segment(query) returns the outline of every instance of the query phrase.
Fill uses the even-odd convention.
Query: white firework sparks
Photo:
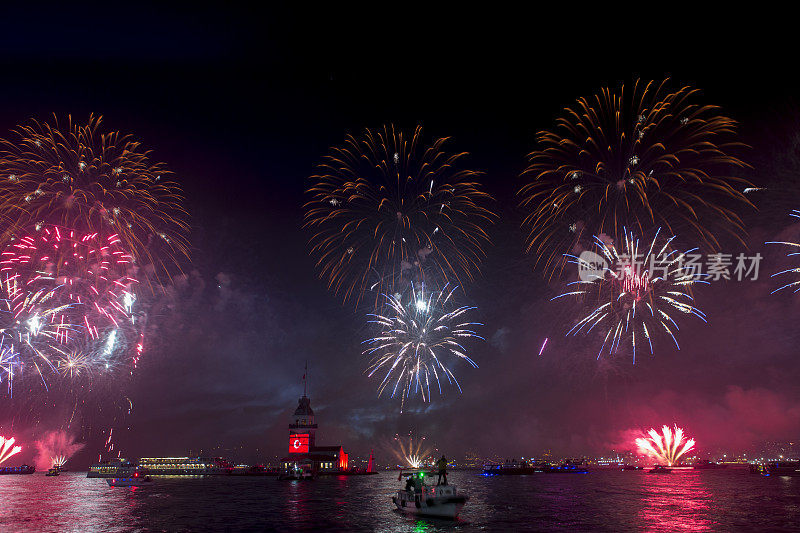
[[[377,373],[384,375],[378,389],[379,396],[387,390],[391,390],[391,396],[400,395],[403,405],[407,397],[414,393],[420,393],[424,401],[430,401],[432,382],[442,394],[442,380],[455,385],[461,392],[461,388],[450,367],[451,361],[463,360],[475,368],[479,366],[467,355],[462,340],[473,338],[483,339],[472,329],[483,324],[466,321],[466,315],[476,307],[453,305],[453,295],[457,288],[448,284],[440,291],[427,292],[424,284],[417,289],[412,284],[409,296],[385,295],[387,309],[381,314],[370,314],[370,323],[376,325],[379,331],[377,335],[363,342],[369,346],[363,353],[372,358],[367,373],[371,377]]]
[[[771,290],[771,295],[785,289],[793,289],[792,293],[800,291],[800,279],[797,279],[798,274],[800,274],[800,267],[797,266],[792,268],[786,269],[772,274],[770,277],[783,276],[785,280],[786,275],[794,276],[792,280],[772,291]],[[769,241],[764,244],[774,244],[787,246],[792,250],[796,250],[788,252],[786,257],[793,258],[800,255],[800,243],[781,241]],[[800,219],[800,210],[793,210],[790,214],[790,216]]]
[[[708,283],[700,279],[703,275],[693,271],[687,263],[687,255],[697,249],[680,252],[670,249],[674,236],[659,243],[660,228],[650,243],[640,247],[640,241],[634,234],[625,230],[622,254],[612,244],[595,236],[596,247],[605,260],[603,265],[591,264],[580,257],[568,255],[569,260],[590,275],[568,284],[568,291],[557,296],[553,300],[569,296],[581,298],[589,307],[589,311],[568,331],[567,335],[587,334],[596,328],[606,331],[597,359],[605,352],[609,355],[618,353],[623,345],[630,346],[635,365],[637,343],[647,342],[651,355],[653,351],[652,336],[660,332],[666,333],[680,350],[676,335],[679,327],[673,316],[674,312],[693,315],[706,322],[706,315],[694,305],[691,289],[696,283]]]

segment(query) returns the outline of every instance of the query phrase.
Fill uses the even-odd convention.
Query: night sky
[[[777,283],[767,275],[787,267],[778,250],[765,249],[764,241],[798,239],[800,228],[786,215],[796,207],[800,126],[788,32],[771,21],[723,22],[720,13],[617,14],[531,11],[499,13],[414,9],[398,3],[384,11],[345,13],[334,8],[249,11],[228,8],[172,10],[110,6],[97,11],[45,10],[37,14],[1,13],[0,137],[29,117],[104,115],[106,127],[134,133],[182,182],[192,218],[193,261],[173,292],[173,303],[150,316],[158,335],[146,341],[145,356],[133,379],[96,385],[112,405],[122,392],[133,400],[133,413],[120,424],[118,444],[128,457],[214,452],[253,463],[284,454],[288,421],[302,392],[303,365],[308,361],[310,394],[319,425],[318,444],[342,444],[356,456],[374,451],[383,458],[394,434],[415,431],[453,457],[469,451],[512,457],[552,450],[558,454],[598,453],[630,442],[630,431],[676,422],[697,438],[699,453],[757,451],[764,442],[800,438],[800,365],[797,329],[799,301],[790,294],[769,296]],[[572,323],[569,310],[550,300],[560,288],[546,282],[526,254],[514,195],[538,130],[552,127],[562,108],[606,85],[616,87],[641,77],[697,86],[704,102],[716,104],[740,123],[740,139],[752,147],[741,154],[754,167],[741,175],[779,192],[758,197],[758,211],[747,211],[750,250],[766,255],[759,281],[718,283],[696,295],[710,323],[682,322],[680,352],[666,347],[637,361],[595,362],[596,346],[562,337]],[[327,149],[351,133],[389,123],[408,129],[422,123],[427,139],[451,135],[453,149],[470,152],[469,166],[486,173],[483,181],[499,215],[481,274],[469,290],[488,339],[470,352],[481,368],[456,367],[464,394],[450,388],[427,405],[415,398],[401,415],[398,400],[376,397],[376,382],[364,376],[364,317],[328,292],[316,275],[302,224],[305,181]],[[83,464],[95,457],[114,409],[87,409],[70,422],[72,405],[57,401],[30,426],[17,411],[38,402],[35,389],[0,408],[0,431],[30,439],[50,429],[67,429],[86,442]],[[747,251],[741,244],[726,243],[728,253]],[[541,357],[536,356],[545,337],[551,339]]]

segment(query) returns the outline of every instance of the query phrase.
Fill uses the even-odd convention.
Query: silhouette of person
[[[444,455],[437,462],[436,464],[438,468],[438,480],[437,484],[440,485],[442,484],[442,478],[444,478],[444,485],[447,485],[447,461]]]

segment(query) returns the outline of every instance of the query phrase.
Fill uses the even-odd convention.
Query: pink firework
[[[78,357],[108,369],[114,352],[127,345],[125,338],[136,339],[138,327],[133,309],[136,299],[137,280],[133,276],[135,269],[131,255],[125,251],[117,235],[104,236],[97,233],[82,233],[52,225],[37,225],[36,231],[16,239],[0,253],[0,286],[2,290],[2,331],[20,352],[23,364],[31,363],[42,376],[42,370],[65,367],[66,359]]]
[[[683,429],[674,425],[674,430],[665,424],[660,435],[655,429],[650,429],[645,437],[639,438],[635,441],[638,447],[639,452],[656,460],[662,465],[671,466],[677,463],[681,457],[693,448],[695,444],[695,439],[686,439]]]
[[[123,249],[118,235],[103,237],[96,233],[80,234],[74,231],[53,226],[44,226],[35,233],[22,237],[8,246],[0,258],[0,271],[5,279],[20,278],[30,293],[33,287],[60,287],[60,298],[72,304],[72,308],[79,309],[88,335],[97,337],[99,322],[106,321],[118,327],[120,321],[129,319],[132,305],[135,300],[133,289],[138,282],[128,274],[133,270],[132,256]]]
[[[84,447],[84,443],[76,443],[74,436],[62,430],[46,432],[43,437],[35,442],[38,454],[35,459],[37,469],[47,469],[61,466]]]

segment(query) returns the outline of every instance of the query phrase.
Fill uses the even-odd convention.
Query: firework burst
[[[329,288],[344,299],[358,303],[367,289],[374,290],[376,303],[387,287],[394,291],[399,279],[420,281],[423,269],[444,279],[471,279],[484,255],[482,246],[489,241],[486,229],[496,216],[484,206],[491,197],[480,190],[479,172],[460,168],[466,153],[449,153],[442,149],[448,138],[441,138],[426,146],[419,125],[410,136],[390,125],[377,130],[367,130],[358,137],[348,135],[342,146],[332,148],[311,178],[311,185],[307,192],[311,199],[305,204],[305,225],[314,232],[310,242],[312,255],[316,256],[320,277],[326,280]]]
[[[55,365],[59,373],[64,377],[74,378],[82,374],[90,374],[95,366],[95,362],[90,354],[79,351],[72,351],[59,356],[55,361]]]
[[[8,459],[22,450],[22,447],[18,445],[14,446],[15,438],[7,438],[3,436],[0,436],[0,464],[4,463]]]
[[[139,328],[135,306],[137,281],[132,276],[132,257],[122,249],[120,239],[114,235],[104,238],[95,233],[82,234],[54,226],[46,226],[34,233],[17,239],[0,254],[0,286],[1,290],[0,335],[19,350],[23,365],[30,364],[44,380],[43,370],[61,373],[65,378],[91,373],[90,370],[108,369],[128,352],[126,338],[135,338]]]
[[[60,467],[84,447],[84,443],[76,443],[74,437],[70,434],[62,430],[57,431],[50,431],[44,434],[42,438],[36,441],[37,455],[35,460],[37,469],[45,470],[49,468]]]
[[[430,448],[426,446],[426,438],[423,436],[415,441],[413,435],[409,432],[407,440],[402,438],[396,434],[394,438],[396,445],[393,451],[398,460],[402,462],[409,468],[417,469],[421,467],[429,457],[431,452]]]
[[[796,278],[800,272],[800,267],[793,267],[772,274],[771,277],[775,277],[780,276],[783,280],[788,276],[792,278],[791,280],[771,292],[773,294],[785,289],[793,289],[792,292],[796,292],[800,291],[800,280]],[[793,250],[787,253],[787,257],[794,259],[795,257],[800,256],[800,243],[781,241],[770,241],[765,244],[773,244],[786,246]],[[800,210],[793,210],[789,215],[800,220]]]
[[[538,149],[529,154],[529,165],[522,175],[528,180],[519,191],[522,207],[528,212],[523,223],[528,231],[527,246],[552,274],[564,267],[563,254],[586,236],[604,233],[616,236],[623,227],[635,228],[641,234],[649,227],[662,226],[672,233],[681,232],[712,249],[720,247],[716,234],[719,230],[741,239],[744,230],[741,218],[730,205],[736,202],[753,206],[741,191],[750,184],[727,174],[731,168],[744,168],[746,164],[730,153],[741,145],[733,140],[736,122],[720,114],[718,107],[693,103],[697,90],[685,87],[673,92],[666,90],[666,80],[660,83],[636,81],[630,91],[623,86],[618,93],[606,88],[592,98],[581,98],[558,119],[556,132],[543,131],[538,134]]]
[[[674,430],[665,424],[660,435],[656,429],[650,429],[644,437],[635,439],[636,444],[640,453],[644,454],[658,461],[659,464],[667,466],[675,465],[679,459],[694,447],[695,443],[695,439],[687,439],[684,434],[684,430],[675,426]]]
[[[24,284],[28,292],[35,293],[39,286],[49,289],[58,287],[58,296],[71,303],[71,308],[81,313],[79,322],[85,327],[86,333],[92,339],[99,337],[99,329],[108,326],[119,327],[121,323],[132,320],[132,308],[136,300],[135,291],[138,281],[132,276],[134,268],[132,256],[122,248],[119,236],[113,235],[103,238],[97,233],[80,234],[74,230],[51,226],[45,226],[38,231],[17,239],[7,247],[0,257],[0,274],[7,279],[25,280]]]
[[[401,395],[401,411],[407,397],[414,393],[420,393],[424,401],[431,401],[431,382],[442,394],[442,380],[454,384],[461,392],[461,388],[450,367],[452,361],[465,361],[477,369],[477,364],[468,356],[462,342],[466,339],[483,339],[472,329],[482,324],[467,321],[466,315],[475,307],[453,305],[453,295],[457,288],[446,283],[442,291],[428,291],[424,284],[418,288],[413,285],[407,295],[384,295],[387,304],[383,314],[370,314],[370,323],[376,326],[379,331],[377,335],[363,342],[369,346],[363,353],[372,359],[367,371],[368,375],[382,374],[383,378],[378,388],[378,396],[391,389],[391,396]]]
[[[16,234],[36,225],[51,223],[86,232],[99,232],[102,236],[116,235],[140,263],[152,265],[156,274],[166,273],[190,252],[187,237],[189,229],[180,186],[170,179],[170,172],[160,163],[150,162],[148,152],[133,138],[115,131],[101,133],[102,118],[91,116],[85,124],[74,123],[70,117],[61,125],[55,116],[51,124],[32,121],[15,129],[13,139],[0,141],[0,215],[13,223],[2,235],[2,242],[7,242]]]
[[[590,310],[569,330],[568,335],[588,334],[597,328],[601,335],[605,334],[598,358],[605,352],[609,355],[618,353],[624,346],[630,346],[635,364],[637,344],[646,344],[653,354],[653,335],[665,332],[673,341],[676,347],[680,348],[676,337],[679,327],[673,316],[675,312],[693,315],[706,322],[706,315],[694,305],[691,290],[695,283],[707,283],[687,265],[686,257],[693,249],[682,253],[669,248],[674,238],[659,240],[660,228],[651,242],[642,244],[634,234],[625,230],[622,253],[611,243],[596,236],[595,240],[599,253],[585,252],[580,257],[569,256],[570,262],[577,264],[581,272],[581,279],[568,283],[566,292],[552,298],[579,297]]]
[[[30,293],[16,276],[5,277],[0,272],[0,334],[3,344],[18,355],[7,376],[10,384],[14,374],[14,367],[21,369],[27,364],[31,365],[44,380],[43,370],[54,370],[51,360],[52,354],[58,350],[60,341],[68,337],[69,333],[79,330],[79,326],[68,322],[65,313],[71,306],[60,301],[56,296],[57,288],[39,288]]]
[[[13,393],[13,383],[16,372],[20,364],[19,353],[15,350],[13,345],[7,339],[0,337],[0,384],[4,380],[6,381],[9,394]]]

